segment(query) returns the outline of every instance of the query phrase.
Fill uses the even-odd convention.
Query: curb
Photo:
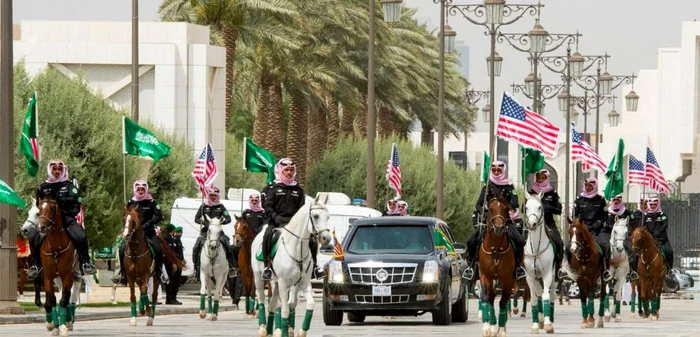
[[[85,321],[130,318],[130,311],[128,307],[124,307],[124,311],[92,312],[85,312],[81,313],[79,308],[76,314],[76,322]],[[24,324],[45,323],[45,316],[43,310],[40,314],[35,314],[11,316],[0,316],[0,325],[19,324]],[[167,308],[157,308],[157,312],[156,316],[168,315],[197,314],[199,309],[195,307],[189,307]],[[235,308],[231,305],[227,306],[221,306],[219,309],[220,312],[231,311]]]

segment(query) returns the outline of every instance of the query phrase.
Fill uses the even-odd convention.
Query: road
[[[574,302],[569,306],[556,306],[555,333],[560,336],[700,336],[700,300],[667,300],[662,302],[661,321],[653,322],[648,319],[630,319],[629,306],[623,306],[623,323],[606,323],[606,328],[580,329],[581,318],[579,302]],[[127,319],[106,320],[78,323],[70,336],[249,336],[256,336],[257,328],[256,321],[244,319],[242,311],[221,313],[218,322],[201,321],[196,314],[164,316],[157,317],[153,327],[145,327],[146,318],[139,318],[138,327],[130,327]],[[368,317],[364,324],[347,323],[347,318],[341,327],[326,327],[323,323],[321,305],[317,302],[309,336],[333,337],[338,336],[466,336],[480,336],[481,324],[476,322],[476,301],[471,299],[469,323],[438,327],[432,326],[429,315],[417,317],[397,318]],[[5,325],[0,328],[0,336],[50,336],[42,324],[24,324],[20,325]],[[521,336],[528,335],[531,324],[531,317],[523,318],[513,316],[508,323],[509,336]],[[301,325],[303,310],[300,310],[297,326]],[[299,309],[304,307],[300,302]]]

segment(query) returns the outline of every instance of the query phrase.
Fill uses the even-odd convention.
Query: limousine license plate
[[[391,296],[391,286],[373,286],[372,289],[372,295],[375,296]]]

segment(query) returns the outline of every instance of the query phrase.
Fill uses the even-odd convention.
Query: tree
[[[52,68],[30,79],[23,64],[19,63],[15,68],[15,139],[19,140],[27,100],[32,91],[38,91],[39,111],[40,144],[42,152],[42,166],[47,165],[49,160],[60,157],[68,166],[70,178],[78,180],[85,214],[85,226],[92,248],[97,249],[110,245],[121,231],[124,202],[123,197],[122,118],[124,112],[115,110],[102,98],[90,92],[86,83],[80,77],[71,80]],[[152,126],[147,127],[173,148],[170,156],[150,166],[150,178],[151,192],[158,200],[168,219],[168,215],[175,198],[195,191],[189,174],[194,164],[191,147],[174,135],[167,134]],[[46,171],[42,170],[37,180],[28,176],[18,150],[15,154],[15,190],[27,200],[34,196],[39,183],[43,181]],[[151,162],[142,159],[127,158],[126,172],[127,176],[127,198],[131,197],[131,183],[145,171]],[[24,210],[20,215],[20,219],[27,219]]]
[[[261,191],[266,184],[266,179],[267,175],[263,173],[249,173],[243,170],[242,166],[243,158],[243,143],[242,139],[230,134],[226,134],[226,145],[227,153],[225,167],[226,167],[225,182],[226,188],[249,188]]]

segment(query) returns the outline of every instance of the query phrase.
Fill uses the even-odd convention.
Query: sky
[[[585,55],[611,54],[607,70],[613,75],[629,75],[643,69],[656,69],[657,47],[680,47],[681,22],[692,21],[700,17],[700,1],[692,0],[653,1],[649,0],[542,0],[544,7],[541,14],[541,23],[551,34],[569,34],[578,31],[583,35],[580,40],[579,51]],[[14,23],[24,20],[65,20],[126,21],[131,20],[131,0],[22,0],[14,2]],[[473,25],[461,16],[448,16],[449,24],[457,33],[457,39],[468,45],[470,50],[469,79],[475,90],[487,90],[489,85],[485,59],[489,51],[489,38],[484,35],[483,27]],[[530,69],[525,53],[518,52],[505,42],[495,48],[504,59],[501,77],[496,78],[497,97],[513,83],[522,84]],[[430,0],[404,0],[404,5],[418,8],[416,19],[427,22],[429,27],[436,29],[439,22],[439,6]],[[157,10],[161,0],[140,0],[139,19],[145,21],[158,21]],[[534,17],[526,16],[514,24],[502,27],[501,31],[505,33],[527,33],[534,25]],[[562,127],[565,116],[557,110],[557,103],[554,99],[546,102],[545,116]],[[546,70],[541,70],[545,84],[561,84],[559,77]],[[606,119],[612,105],[601,107],[601,120]],[[480,115],[476,125],[479,130],[488,130]],[[619,87],[615,93],[618,97],[618,112],[624,94]],[[453,0],[452,4],[483,3],[479,0],[469,1]],[[519,101],[526,105],[532,101],[518,94]],[[559,51],[553,52],[548,55],[564,55],[566,51],[563,46]],[[536,0],[520,0],[516,2],[534,4]],[[594,116],[589,116],[589,128],[593,127]],[[483,101],[479,105],[480,109],[487,102]]]

